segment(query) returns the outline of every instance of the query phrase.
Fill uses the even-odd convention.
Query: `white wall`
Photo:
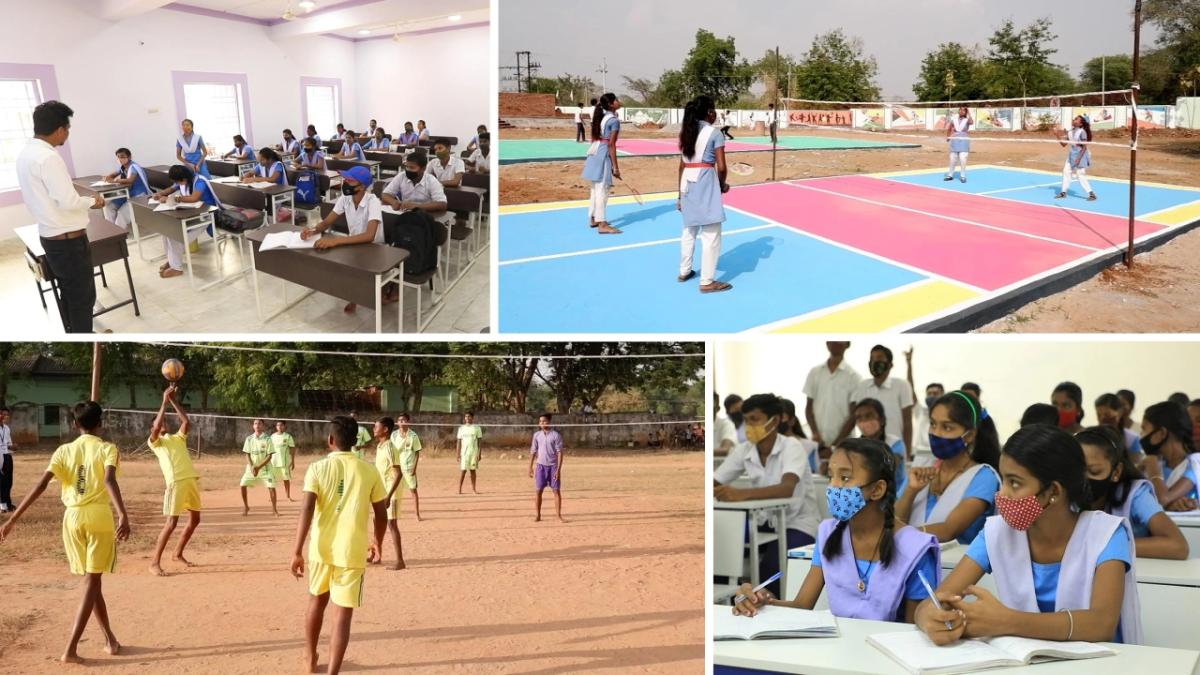
[[[845,358],[865,378],[870,348],[878,342],[892,349],[895,359],[892,377],[906,377],[904,351],[914,345],[914,379],[919,397],[923,398],[926,384],[938,381],[951,390],[970,380],[981,385],[984,405],[995,418],[1002,440],[1018,428],[1020,416],[1029,404],[1049,401],[1052,389],[1061,381],[1070,380],[1082,387],[1086,426],[1095,422],[1093,402],[1100,394],[1126,388],[1138,395],[1134,419],[1140,420],[1140,411],[1179,390],[1200,398],[1200,342],[1100,342],[1075,339],[1063,341],[1031,341],[1009,336],[972,335],[968,337],[908,336],[896,339],[867,338],[852,342]],[[747,342],[718,342],[715,347],[714,389],[722,398],[731,392],[744,396],[768,391],[792,400],[801,411],[807,401],[802,391],[807,372],[828,357],[824,342],[816,339],[779,338]]]
[[[480,124],[487,124],[490,131],[491,87],[496,74],[490,69],[490,27],[483,26],[407,37],[399,43],[389,40],[375,40],[357,43],[357,57],[355,110],[360,114],[347,126],[359,132],[372,117],[390,133],[403,132],[403,122],[425,119],[432,135],[457,136],[463,148]]]
[[[117,23],[106,22],[78,9],[80,3],[61,0],[20,3],[20,21],[9,22],[0,41],[0,62],[54,64],[61,98],[75,110],[70,145],[77,175],[111,171],[116,147],[128,146],[143,165],[172,162],[178,124],[171,70],[246,73],[248,80],[253,143],[275,142],[285,126],[302,133],[299,77],[340,77],[343,85],[343,115],[355,117],[355,43],[323,36],[273,43],[262,26],[160,9]],[[12,228],[33,222],[23,204],[0,209],[0,239],[12,236]],[[0,0],[3,7],[17,3],[12,0]]]

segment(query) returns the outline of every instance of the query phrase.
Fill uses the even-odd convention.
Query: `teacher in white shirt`
[[[62,297],[61,310],[66,320],[68,333],[92,333],[93,308],[96,298],[93,267],[86,228],[89,220],[87,209],[101,209],[105,203],[102,197],[89,198],[77,194],[63,159],[55,149],[66,142],[70,133],[70,119],[74,111],[60,101],[47,101],[36,107],[33,113],[34,137],[19,154],[16,161],[17,178],[25,205],[35,218],[47,262],[58,283]]]

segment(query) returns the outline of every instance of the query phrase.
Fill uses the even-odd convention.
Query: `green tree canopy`
[[[983,61],[981,57],[957,42],[940,44],[937,49],[927,53],[923,60],[918,79],[913,86],[914,94],[919,101],[971,100],[985,98],[985,84],[983,80]]]
[[[1074,81],[1063,68],[1052,63],[1049,58],[1058,51],[1050,45],[1058,37],[1053,31],[1051,18],[1042,18],[1018,30],[1011,19],[1005,21],[990,37],[984,88],[987,98],[1020,98],[1028,96],[1057,95],[1074,93],[1075,88]]]
[[[1116,54],[1100,57],[1095,57],[1087,61],[1080,72],[1079,81],[1080,87],[1085,91],[1097,91],[1127,88],[1133,80],[1132,73],[1132,57],[1127,54]]]
[[[874,81],[878,69],[875,57],[865,55],[861,39],[846,37],[841,28],[815,37],[809,49],[802,57],[797,68],[797,86],[794,98],[821,100],[840,100],[863,101],[877,100],[881,94]]]

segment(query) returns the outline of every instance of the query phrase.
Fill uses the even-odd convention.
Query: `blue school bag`
[[[319,184],[316,174],[312,171],[304,171],[297,174],[295,185],[294,201],[297,208],[316,208],[320,203],[320,197],[318,193],[318,188]]]

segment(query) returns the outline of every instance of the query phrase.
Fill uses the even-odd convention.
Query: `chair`
[[[436,247],[436,262],[433,268],[417,274],[411,274],[406,270],[403,279],[404,286],[417,289],[417,320],[418,332],[423,332],[429,323],[436,316],[436,311],[432,311],[426,320],[422,321],[423,306],[422,295],[424,287],[428,284],[431,295],[431,310],[440,310],[441,306],[433,280],[438,277],[442,267],[442,253],[447,243],[449,236],[448,229],[445,224],[435,220],[433,224],[433,230]],[[383,213],[385,220],[391,218],[399,218],[398,214]],[[442,291],[443,295],[446,289]]]
[[[456,264],[456,280],[462,276],[466,268],[462,260],[462,249],[466,246],[469,259],[473,257],[474,253],[471,249],[471,244],[470,240],[473,232],[474,215],[479,213],[480,209],[479,196],[474,193],[452,188],[444,189],[447,201],[447,210],[455,215],[455,220],[450,232],[450,238],[457,243],[458,258]]]
[[[233,240],[237,243],[239,258],[241,262],[242,272],[248,272],[249,268],[245,264],[244,246],[245,242],[245,232],[255,230],[263,226],[266,220],[266,212],[264,208],[265,196],[254,190],[221,183],[210,183],[217,197],[223,205],[260,211],[259,215],[247,224],[246,228],[240,232],[236,232],[224,229],[218,224],[215,229],[213,236],[219,252],[223,247],[224,243],[229,240]]]
[[[741,510],[713,510],[713,577],[725,577],[730,581],[722,584],[714,583],[713,600],[718,603],[733,596],[736,592],[744,570],[744,544],[747,513]]]

